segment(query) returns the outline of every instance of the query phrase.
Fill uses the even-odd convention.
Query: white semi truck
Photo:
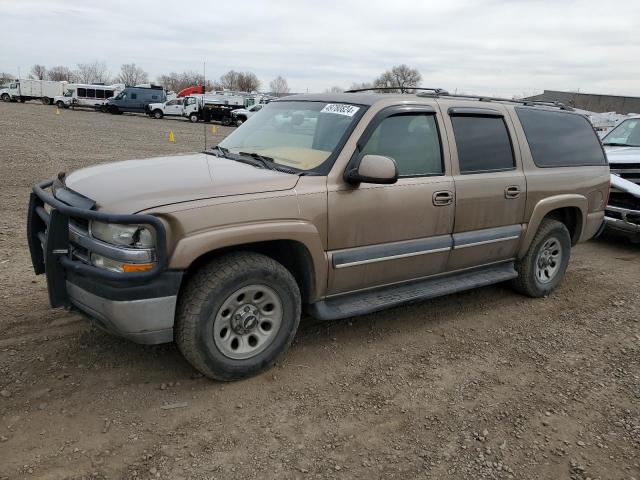
[[[24,79],[17,79],[9,84],[7,93],[8,100],[4,95],[2,99],[7,100],[24,102],[28,100],[40,100],[44,105],[52,105],[54,97],[63,95],[66,85],[69,83],[65,81],[55,81]]]

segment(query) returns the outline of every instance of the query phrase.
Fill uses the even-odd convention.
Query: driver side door
[[[368,154],[382,155],[395,159],[400,177],[395,184],[362,183],[353,186],[345,181],[328,187],[328,241],[329,271],[328,294],[333,295],[406,281],[445,272],[451,248],[454,216],[454,188],[446,140],[442,142],[440,113],[428,105],[391,107],[381,110],[372,120],[360,139],[352,161]]]

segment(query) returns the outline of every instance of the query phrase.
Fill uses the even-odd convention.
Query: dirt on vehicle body
[[[349,317],[510,279],[518,290],[536,298],[547,295],[559,284],[566,270],[572,245],[590,239],[602,226],[610,176],[601,145],[586,118],[561,109],[500,102],[486,102],[440,94],[410,95],[355,94],[305,95],[272,102],[210,152],[180,157],[168,157],[92,167],[39,185],[32,196],[29,219],[31,250],[36,273],[47,273],[52,306],[75,305],[107,330],[142,343],[176,342],[187,359],[208,377],[229,380],[254,374],[271,365],[292,342],[303,310],[324,321]]]

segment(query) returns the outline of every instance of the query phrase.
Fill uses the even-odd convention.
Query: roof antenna
[[[198,107],[201,108],[202,112],[201,114],[203,122],[204,142],[204,150],[207,151],[207,127],[206,122],[204,119],[205,92],[206,86],[206,60],[203,63],[203,78],[202,99],[201,97],[202,105]]]

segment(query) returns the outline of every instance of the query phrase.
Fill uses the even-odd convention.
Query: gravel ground
[[[91,328],[77,313],[49,309],[44,278],[32,275],[25,238],[25,214],[30,185],[38,180],[98,162],[201,150],[204,127],[179,120],[153,120],[133,115],[113,116],[85,111],[62,111],[36,104],[0,104],[0,268],[0,478],[91,479],[345,478],[502,479],[640,479],[640,248],[623,240],[603,239],[576,247],[565,282],[551,297],[536,300],[519,296],[502,284],[341,322],[304,321],[293,347],[276,368],[256,378],[230,384],[214,383],[196,374],[172,345],[148,347],[132,344]],[[170,129],[177,136],[175,145],[167,142]],[[210,144],[217,141],[207,126]],[[221,136],[230,130],[218,127]]]

